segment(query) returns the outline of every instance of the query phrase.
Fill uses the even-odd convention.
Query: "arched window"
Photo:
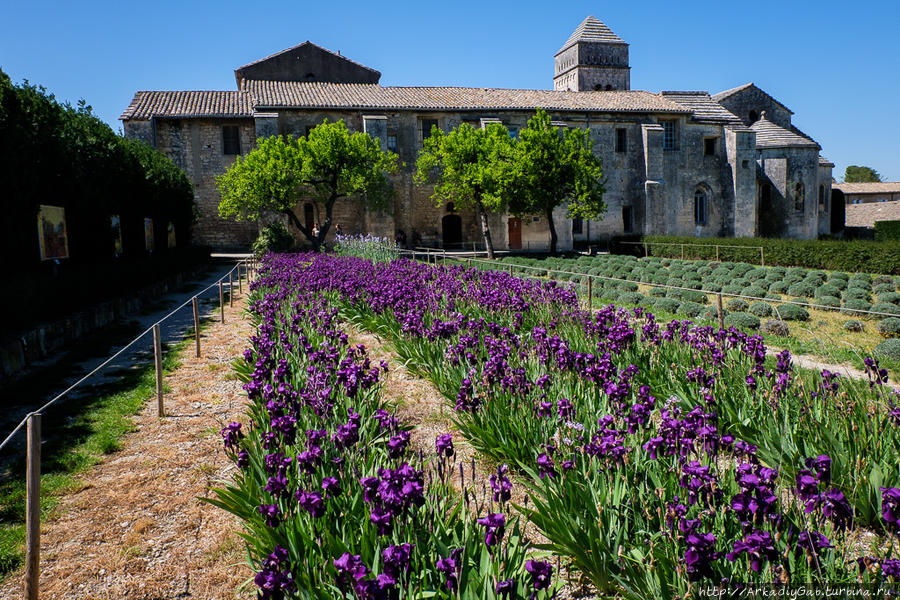
[[[707,223],[708,209],[708,195],[704,189],[699,188],[695,191],[694,200],[694,214],[695,224],[700,225],[704,225]]]
[[[748,115],[750,123],[754,123],[759,119],[757,111],[753,110],[750,110]]]
[[[795,211],[799,212],[803,212],[805,208],[805,190],[804,185],[801,180],[795,183],[794,194],[794,207]]]
[[[614,88],[611,84],[607,84],[605,89],[607,90],[605,91],[610,91],[614,90]]]
[[[603,89],[603,85],[601,84],[596,84],[594,87],[594,91],[602,91]]]

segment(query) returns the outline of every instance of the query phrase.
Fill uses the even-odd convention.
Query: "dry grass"
[[[194,358],[192,346],[186,350],[180,367],[165,379],[171,392],[165,397],[167,418],[157,419],[155,402],[149,402],[134,419],[135,431],[123,437],[120,449],[84,475],[80,486],[62,498],[55,516],[42,526],[41,598],[92,599],[148,599],[186,597],[204,599],[253,598],[253,591],[241,586],[252,574],[244,562],[243,546],[236,532],[239,523],[229,514],[199,501],[216,481],[228,478],[233,467],[223,451],[217,430],[245,412],[239,382],[227,377],[229,363],[243,351],[252,328],[238,306],[226,309],[226,324],[214,323],[205,331],[202,359]],[[19,598],[23,589],[21,572],[7,578],[0,588],[1,598]]]

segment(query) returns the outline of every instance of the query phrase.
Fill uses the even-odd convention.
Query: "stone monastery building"
[[[595,17],[586,17],[554,56],[553,90],[440,87],[386,87],[378,84],[381,73],[308,41],[235,69],[236,91],[139,91],[121,116],[126,136],[144,140],[170,156],[192,179],[200,217],[194,231],[195,241],[221,249],[249,244],[257,235],[259,224],[227,222],[217,216],[219,197],[214,180],[241,154],[249,153],[257,138],[280,134],[306,135],[318,123],[343,119],[350,130],[368,132],[406,164],[394,178],[396,193],[392,214],[378,214],[346,200],[335,205],[334,223],[340,223],[345,233],[372,233],[392,238],[397,230],[420,232],[425,244],[440,242],[447,247],[481,240],[474,216],[430,201],[431,188],[413,183],[416,158],[434,124],[447,132],[464,122],[476,126],[501,121],[514,137],[540,106],[561,126],[587,128],[605,172],[607,213],[601,221],[570,220],[561,206],[555,216],[560,249],[571,248],[574,242],[598,240],[627,233],[703,236],[777,236],[809,239],[832,232],[831,187],[833,164],[819,155],[820,145],[791,124],[792,111],[752,83],[712,95],[704,91],[631,91],[628,44]],[[546,249],[549,244],[548,226],[541,217],[520,219],[498,214],[490,220],[496,248]],[[296,208],[299,219],[308,226],[324,219],[319,207],[309,202]]]

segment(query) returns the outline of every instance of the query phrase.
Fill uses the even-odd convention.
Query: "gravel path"
[[[181,366],[165,380],[171,391],[164,397],[168,417],[158,419],[154,397],[133,420],[137,430],[123,437],[121,449],[82,476],[80,488],[61,498],[54,517],[43,524],[41,543],[41,598],[161,600],[179,598],[210,599],[253,598],[252,586],[240,587],[252,574],[244,562],[244,553],[236,519],[221,510],[198,500],[220,481],[230,479],[233,466],[224,453],[218,431],[225,424],[240,417],[246,409],[239,382],[231,376],[230,362],[246,348],[252,328],[248,319],[241,314],[243,302],[236,302],[234,308],[226,308],[226,323],[214,322],[206,329],[202,340],[203,358],[195,358],[192,345],[184,352]],[[7,578],[0,588],[1,598],[21,598],[23,580],[21,571]]]

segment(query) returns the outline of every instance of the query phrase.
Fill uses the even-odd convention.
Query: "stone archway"
[[[456,214],[447,214],[442,219],[442,237],[444,248],[455,249],[460,249],[462,242],[462,221],[460,216]]]

